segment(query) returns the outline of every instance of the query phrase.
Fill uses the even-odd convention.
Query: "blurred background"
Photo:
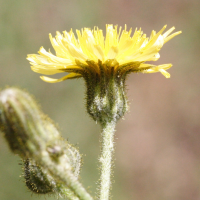
[[[130,103],[130,111],[125,116],[125,120],[120,120],[117,126],[114,176],[112,195],[114,200],[200,200],[200,194],[200,73],[199,61],[200,51],[200,11],[200,0],[153,0],[149,1],[145,0],[40,0],[29,1],[21,0],[0,0],[0,87],[13,86],[24,88],[36,97],[44,112],[58,124],[64,137],[68,138],[70,142],[79,146],[80,151],[83,155],[84,163],[81,174],[81,181],[88,190],[94,195],[99,173],[97,169],[98,162],[100,131],[99,125],[94,123],[86,113],[85,104],[85,85],[82,79],[67,81],[55,84],[46,83],[39,79],[39,75],[31,71],[29,63],[26,59],[27,54],[36,53],[41,46],[54,52],[49,40],[48,33],[55,35],[56,31],[65,31],[97,26],[105,31],[105,24],[117,24],[123,27],[126,23],[129,28],[140,28],[149,36],[152,30],[159,31],[166,23],[170,27],[175,26],[177,32],[182,29],[183,33],[164,45],[161,51],[161,58],[155,64],[173,63],[173,67],[169,71],[171,78],[167,79],[159,73],[153,74],[131,74],[127,81],[127,93]],[[3,137],[0,137],[0,200],[33,200],[38,199],[38,195],[32,194],[25,186],[23,179],[19,177],[21,173],[20,158],[11,153]],[[52,200],[55,198],[40,196],[40,200]]]

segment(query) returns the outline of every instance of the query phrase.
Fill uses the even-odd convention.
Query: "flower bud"
[[[52,193],[53,194],[61,194],[59,195],[65,194],[67,189],[65,185],[58,180],[52,177],[48,170],[41,166],[33,160],[29,159],[25,159],[27,160],[24,160],[24,168],[23,168],[26,185],[32,192],[40,194]],[[59,140],[52,144],[47,146],[47,151],[52,159],[56,162],[56,164],[62,168],[66,166],[68,166],[70,171],[73,173],[76,178],[78,178],[80,172],[81,164],[81,157],[78,150],[67,142],[68,141],[63,140]]]
[[[41,167],[36,163],[33,161],[29,159],[25,159],[27,160],[24,160],[24,166],[23,168],[24,172],[23,172],[25,180],[26,185],[32,192],[40,194],[52,193],[56,192],[57,188],[57,185],[53,177],[49,175],[47,171]]]
[[[60,139],[47,144],[47,151],[52,160],[58,165],[60,166],[60,168],[66,169],[67,166],[65,165],[68,165],[68,169],[74,174],[74,176],[78,178],[80,171],[82,163],[82,159],[80,154],[78,150],[72,145],[67,141],[62,138],[60,138]]]
[[[65,172],[77,180],[80,172],[81,164],[81,156],[76,148],[67,141],[62,138],[54,124],[41,112],[33,98],[27,93],[15,88],[11,88],[0,92],[0,130],[4,135],[12,151],[20,156],[24,162],[24,174],[26,185],[32,192],[40,194],[54,194],[63,195],[69,197],[75,196],[71,189],[58,178],[60,176],[54,176],[55,173]],[[52,167],[56,172],[48,169]]]
[[[23,171],[24,176],[26,185],[32,192],[40,194],[50,194],[50,193],[54,194],[58,194],[62,195],[63,193],[66,194],[65,190],[67,189],[65,185],[58,180],[52,177],[48,171],[48,170],[41,166],[33,160],[29,159],[25,159],[27,160],[23,160],[24,164]],[[58,164],[62,167],[63,165],[67,165],[69,164],[71,172],[73,173],[76,178],[78,178],[80,172],[81,164],[81,157],[77,149],[65,141],[63,139],[59,145],[55,146],[48,147],[48,151],[53,158],[58,158],[59,156],[60,161]],[[62,146],[63,148],[60,147]]]
[[[27,93],[18,89],[14,88],[10,88],[5,90],[0,93],[0,130],[3,132],[11,150],[15,153],[19,154],[23,158],[27,158],[32,156],[30,155],[42,153],[46,148],[46,144],[51,141],[54,141],[60,137],[57,129],[53,123],[48,119],[44,115],[39,109],[36,103],[31,96]]]

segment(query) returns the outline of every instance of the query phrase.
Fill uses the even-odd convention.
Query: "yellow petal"
[[[164,39],[165,38],[176,28],[174,27],[171,28],[163,34]]]
[[[152,73],[161,72],[166,78],[170,78],[170,74],[167,72],[165,71],[168,69],[173,66],[171,65],[173,64],[165,64],[163,65],[153,66],[149,69],[142,71],[145,73]]]
[[[98,68],[99,61],[106,65],[109,63],[108,67],[112,67],[117,68],[131,63],[130,67],[135,66],[134,63],[142,63],[141,66],[136,65],[139,72],[150,73],[160,72],[168,79],[169,73],[165,71],[172,66],[168,64],[158,66],[146,64],[147,61],[157,61],[160,57],[159,52],[163,45],[177,35],[181,33],[181,31],[171,34],[175,28],[173,27],[163,33],[166,27],[165,25],[158,33],[152,30],[150,37],[147,37],[140,28],[139,31],[136,27],[134,34],[131,36],[132,29],[127,30],[126,25],[123,31],[121,27],[114,26],[111,24],[106,25],[106,35],[104,36],[102,30],[96,27],[93,28],[95,29],[85,28],[81,30],[77,30],[75,35],[71,29],[69,32],[64,31],[62,34],[60,32],[56,32],[54,39],[50,33],[49,37],[56,54],[56,55],[46,51],[43,47],[40,48],[39,55],[33,54],[28,55],[28,59],[30,62],[32,70],[35,72],[48,75],[64,72],[69,72],[71,75],[68,75],[60,79],[54,79],[46,77],[42,77],[42,79],[48,82],[58,82],[70,78],[77,77],[77,75],[73,75],[72,72],[75,74],[78,72],[83,73],[79,70],[91,70],[99,74],[99,66]],[[116,66],[111,65],[110,60],[115,60]],[[125,67],[124,71],[129,68]]]
[[[159,69],[159,70],[166,78],[170,78],[170,74],[163,69]]]
[[[177,31],[179,32],[176,32],[164,39],[164,43],[168,42],[170,40],[174,37],[182,33],[182,31]]]
[[[82,75],[80,74],[75,73],[71,73],[59,79],[55,79],[44,76],[40,76],[41,79],[46,82],[51,83],[55,83],[63,81],[67,79],[72,79],[82,77]]]

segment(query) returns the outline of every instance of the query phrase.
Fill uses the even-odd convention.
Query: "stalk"
[[[93,200],[93,199],[90,195],[85,189],[82,185],[72,173],[68,170],[63,171],[60,167],[60,166],[54,164],[49,157],[44,155],[44,156],[38,159],[42,166],[48,169],[51,174],[56,178],[64,183],[72,192],[68,193],[69,194],[65,196],[71,196],[70,199],[74,199],[75,200],[77,199],[76,196],[81,200]]]
[[[114,135],[116,122],[104,122],[102,125],[102,147],[101,154],[99,160],[100,164],[101,162],[100,170],[101,168],[100,183],[100,192],[99,199],[102,200],[107,200],[109,199],[109,195],[111,188],[111,183],[112,165],[112,158],[114,150]]]

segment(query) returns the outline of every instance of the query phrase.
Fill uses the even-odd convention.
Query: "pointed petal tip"
[[[41,46],[38,52],[38,53],[42,51],[43,50],[45,49],[43,48],[45,47]]]
[[[69,73],[69,74],[61,78],[57,79],[52,78],[44,76],[40,76],[41,79],[46,82],[50,83],[54,83],[61,82],[68,79],[72,79],[82,77],[82,75],[81,74],[73,73]]]
[[[52,83],[61,82],[57,80],[59,79],[55,79],[44,76],[40,76],[40,78],[45,82]]]
[[[170,78],[170,74],[166,71],[163,69],[159,69],[159,70],[162,74],[163,76],[164,74],[165,78]]]
[[[160,31],[161,33],[166,29],[167,25],[164,25],[162,29]]]

